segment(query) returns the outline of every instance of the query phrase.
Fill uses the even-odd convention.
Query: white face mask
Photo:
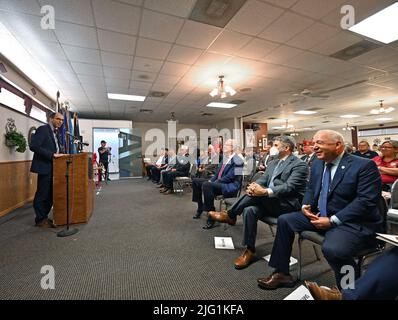
[[[270,148],[269,153],[270,156],[278,156],[279,154],[279,149],[273,146],[273,147]]]

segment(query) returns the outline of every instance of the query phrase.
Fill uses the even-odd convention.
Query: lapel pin
[[[340,167],[343,169],[345,169],[345,166]]]

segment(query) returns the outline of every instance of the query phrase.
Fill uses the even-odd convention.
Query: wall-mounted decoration
[[[23,134],[21,132],[17,132],[17,129],[15,124],[15,120],[11,118],[8,118],[7,121],[6,127],[5,142],[8,147],[12,148],[17,147],[16,150],[18,152],[24,153],[26,150],[27,143],[25,138]]]

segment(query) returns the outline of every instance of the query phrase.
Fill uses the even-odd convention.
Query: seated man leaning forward
[[[214,202],[216,195],[222,195],[225,197],[236,197],[238,192],[241,187],[242,177],[243,161],[235,152],[237,144],[235,140],[229,138],[225,143],[223,149],[223,161],[219,164],[214,176],[207,181],[200,181],[198,180],[193,183],[193,192],[192,201],[197,203],[197,214],[199,217],[202,211],[215,211]],[[210,229],[214,226],[214,222],[210,217],[203,229]]]
[[[250,184],[247,189],[246,194],[240,197],[228,211],[218,212],[210,212],[209,216],[216,221],[225,222],[233,226],[236,222],[237,215],[244,213],[244,228],[243,243],[247,248],[242,255],[235,260],[234,264],[236,269],[242,269],[246,267],[255,260],[255,245],[257,230],[257,221],[267,216],[277,217],[282,214],[300,209],[302,200],[305,192],[308,172],[308,168],[305,162],[302,161],[292,154],[295,144],[295,140],[289,136],[279,136],[274,139],[274,146],[278,151],[278,159],[271,161],[268,166],[264,174],[255,182]]]
[[[342,276],[341,267],[350,265],[357,271],[356,264],[354,258],[361,250],[375,246],[375,232],[382,231],[382,218],[378,211],[377,205],[381,197],[381,179],[377,167],[373,161],[348,154],[344,150],[344,139],[339,132],[328,130],[320,130],[314,136],[314,150],[318,158],[312,163],[310,180],[305,194],[301,211],[284,214],[278,218],[277,231],[270,259],[269,266],[275,269],[273,274],[266,278],[256,280],[261,289],[275,289],[281,287],[293,287],[295,282],[289,272],[289,264],[295,232],[310,231],[316,231],[326,236],[321,249],[323,254],[335,273],[336,283],[340,288]]]

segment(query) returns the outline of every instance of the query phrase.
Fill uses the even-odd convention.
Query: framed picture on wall
[[[251,129],[247,130],[245,130],[245,143],[246,141],[245,147],[249,148],[252,147],[252,148],[256,146],[255,136],[255,132]]]
[[[262,149],[265,150],[267,146],[267,138],[262,138]]]

